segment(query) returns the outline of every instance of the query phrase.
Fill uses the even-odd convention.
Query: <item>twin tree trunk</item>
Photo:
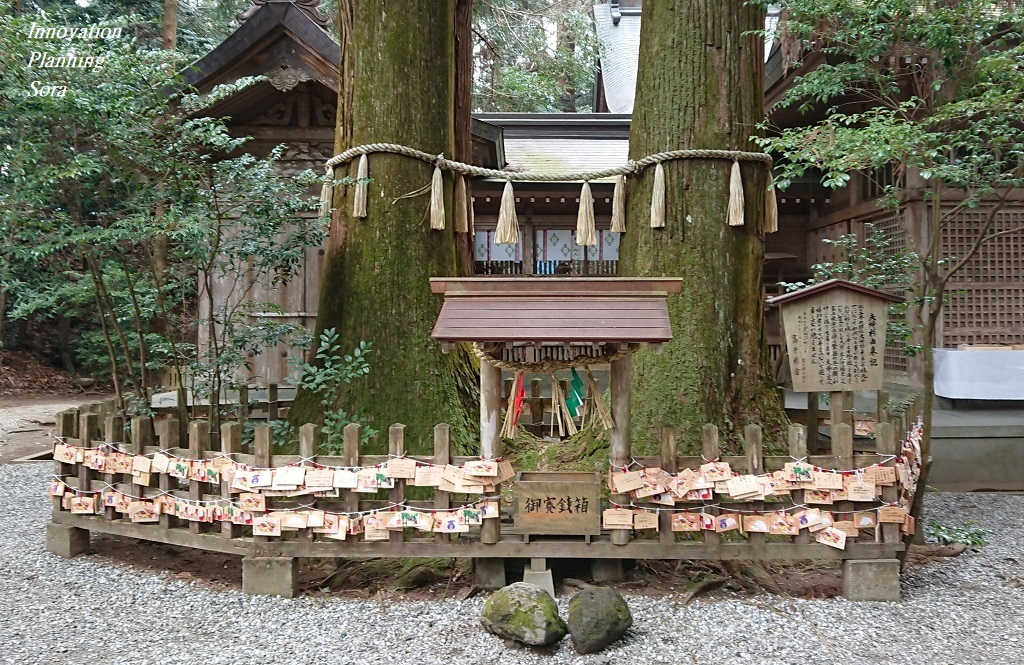
[[[628,276],[682,276],[682,293],[668,298],[674,338],[659,355],[643,350],[634,359],[632,417],[634,446],[643,449],[658,425],[677,426],[695,441],[703,423],[716,423],[722,432],[738,432],[746,423],[761,423],[769,434],[780,430],[785,418],[766,353],[762,292],[764,196],[768,181],[768,170],[761,164],[741,162],[745,195],[745,227],[730,227],[726,224],[731,163],[721,160],[678,160],[665,163],[667,194],[666,228],[648,228],[654,168],[647,169],[629,192],[627,214],[630,224],[620,249],[619,275]],[[763,28],[764,10],[742,0],[662,0],[644,3],[636,97],[630,133],[630,159],[668,150],[691,148],[759,150],[749,138],[763,117],[763,40],[753,32]]]
[[[433,167],[421,161],[395,155],[376,153],[369,156],[368,217],[352,219],[351,187],[337,189],[317,321],[317,335],[326,328],[337,328],[346,354],[362,340],[373,343],[369,375],[344,388],[337,403],[348,411],[363,413],[379,431],[396,422],[404,423],[412,451],[418,442],[431,442],[433,426],[442,421],[452,425],[453,442],[465,450],[477,434],[470,416],[476,373],[463,349],[445,355],[430,333],[442,304],[441,296],[430,293],[429,277],[467,274],[452,229],[452,179],[445,173],[445,209],[448,219],[445,231],[431,231],[428,218],[429,194],[405,196],[430,182]],[[395,143],[467,160],[469,131],[457,131],[456,121],[469,125],[469,113],[457,119],[454,110],[466,102],[460,92],[464,72],[456,70],[457,0],[343,0],[339,3],[342,49],[337,149],[377,142]],[[323,418],[316,396],[300,392],[290,417],[293,422],[318,422]],[[348,173],[355,178],[357,161],[351,162]],[[469,12],[459,11],[460,21]]]

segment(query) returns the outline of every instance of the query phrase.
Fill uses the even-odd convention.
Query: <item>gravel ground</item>
[[[500,664],[809,663],[1016,664],[1024,661],[1024,575],[1019,562],[1024,556],[1024,497],[993,494],[946,494],[930,496],[930,516],[952,526],[969,519],[993,530],[989,545],[951,560],[917,568],[904,577],[903,603],[852,603],[841,599],[806,601],[765,595],[727,600],[700,599],[683,608],[672,597],[657,599],[627,595],[635,623],[626,639],[599,655],[576,656],[568,639],[545,653],[511,648],[481,629],[477,620],[484,599],[434,602],[389,601],[383,614],[377,602],[317,598],[283,599],[245,596],[239,592],[214,590],[156,575],[116,567],[90,556],[66,561],[44,552],[43,539],[50,506],[45,496],[49,465],[0,466],[0,519],[6,533],[0,544],[0,653],[1,663],[263,664],[268,663],[436,664],[455,665]],[[565,616],[567,600],[558,601]]]

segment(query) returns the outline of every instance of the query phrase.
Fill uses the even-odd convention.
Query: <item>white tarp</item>
[[[1024,350],[978,350],[934,349],[935,373],[934,389],[936,395],[953,399],[1024,400]]]

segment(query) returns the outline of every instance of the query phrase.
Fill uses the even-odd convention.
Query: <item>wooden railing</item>
[[[813,506],[802,488],[752,501],[733,501],[729,496],[664,505],[632,498],[626,508],[636,514],[656,512],[658,531],[637,530],[634,537],[611,537],[613,528],[585,541],[571,533],[542,540],[528,538],[493,513],[503,475],[491,486],[471,486],[466,473],[479,458],[451,456],[448,425],[435,426],[433,455],[406,455],[404,425],[389,428],[389,455],[366,455],[361,452],[359,426],[346,427],[342,456],[317,456],[315,426],[300,427],[298,455],[273,455],[269,428],[256,427],[252,454],[242,452],[240,423],[224,424],[214,449],[206,421],[189,422],[187,446],[179,445],[177,424],[172,418],[158,422],[158,435],[150,418],[132,418],[128,438],[120,415],[106,415],[101,438],[99,414],[68,411],[59,415],[55,476],[52,486],[53,522],[70,527],[210,550],[264,557],[395,557],[440,556],[489,558],[738,559],[890,559],[903,549],[899,524],[889,523],[850,536],[843,550],[817,543],[806,528],[793,536],[704,530],[694,533],[673,531],[673,514],[693,511],[713,518],[725,514],[791,514],[810,505],[841,517],[880,510],[885,504],[908,503],[910,487],[881,486],[881,501],[844,501]],[[877,453],[855,454],[850,426],[835,425],[831,453],[808,456],[806,428],[790,426],[788,456],[763,456],[761,429],[754,424],[743,429],[744,456],[720,456],[717,428],[704,425],[701,456],[677,456],[675,430],[663,427],[661,456],[634,459],[630,471],[658,468],[672,475],[716,460],[730,464],[733,474],[761,476],[804,458],[816,468],[848,473],[852,470],[894,466],[907,455],[900,451],[895,428],[885,422],[878,427]],[[240,490],[233,476],[299,467],[306,472],[379,468],[401,459],[463,473],[456,484],[432,489],[432,499],[409,500],[406,479],[395,479],[385,498],[336,487],[316,493],[289,497],[261,487]],[[380,513],[450,514],[453,506],[480,508],[486,503],[490,515],[468,514],[460,528],[426,532],[400,522],[394,530],[378,523],[374,529],[387,529],[386,542],[376,542],[356,527],[342,540],[309,527],[285,528],[281,535],[262,535],[254,521],[272,515],[300,515],[294,519],[307,525],[312,512],[317,524],[327,515],[368,518]],[[266,512],[241,510],[243,495],[263,495]],[[150,520],[149,504],[162,506],[156,522],[132,521],[132,510]],[[89,510],[89,498],[104,503]],[[188,467],[184,479],[178,461]],[[172,464],[161,469],[164,457]],[[105,459],[97,469],[97,455]]]

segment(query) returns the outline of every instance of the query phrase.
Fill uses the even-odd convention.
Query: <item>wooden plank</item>
[[[271,457],[272,445],[271,432],[269,426],[258,426],[254,428],[254,467],[259,468],[271,468]],[[253,536],[254,543],[263,543],[270,542],[270,536]],[[271,508],[274,500],[270,498],[266,498],[267,508]]]
[[[191,459],[202,459],[205,452],[209,447],[209,422],[204,420],[189,422],[189,451]],[[194,501],[201,500],[204,493],[204,483],[196,480],[189,480],[189,498]],[[196,534],[206,531],[207,523],[189,521],[189,532]]]
[[[712,424],[705,424],[702,428],[702,456],[704,461],[714,461],[719,459],[720,450],[719,447],[719,435],[718,428]],[[706,530],[701,532],[703,539],[703,545],[710,551],[717,551],[718,546],[721,544],[720,534]],[[708,514],[717,515],[719,510],[710,508],[705,510]]]
[[[267,385],[267,393],[268,397],[267,402],[267,420],[272,421],[277,420],[279,417],[278,384],[272,383]]]
[[[446,424],[437,424],[434,428],[434,449],[433,462],[438,465],[448,465],[450,458],[450,426]],[[435,489],[433,507],[437,511],[447,511],[450,507],[450,493]],[[451,534],[442,533],[435,533],[434,538],[436,543],[449,543]]]
[[[610,363],[610,394],[612,417],[615,426],[608,431],[610,446],[610,465],[616,469],[621,469],[629,466],[632,459],[630,434],[632,364],[632,355],[628,355]],[[629,529],[614,529],[611,534],[611,539],[614,544],[622,546],[628,543],[633,535]],[[610,499],[614,504],[625,505],[630,502],[629,494],[611,494]]]
[[[651,540],[634,540],[625,545],[613,545],[608,537],[595,538],[589,544],[579,540],[534,540],[527,544],[518,539],[507,538],[489,546],[465,538],[455,543],[441,543],[428,539],[409,540],[385,551],[381,543],[358,541],[303,542],[299,540],[258,543],[249,538],[227,539],[215,534],[193,534],[183,529],[167,530],[148,524],[136,524],[123,520],[108,522],[100,517],[63,512],[54,518],[54,522],[93,531],[229,554],[267,556],[341,557],[345,558],[414,557],[602,558],[625,559],[729,560],[751,559],[751,551],[746,542],[723,543],[711,552],[700,542],[664,544]],[[775,542],[765,544],[764,557],[771,560],[786,561],[806,559],[825,560],[893,558],[904,549],[903,544],[849,543],[844,551],[813,543],[801,546]]]
[[[389,456],[397,458],[405,455],[405,424],[396,423],[389,427]],[[389,490],[389,499],[392,504],[403,504],[406,498],[405,494],[406,479],[395,479],[393,488]],[[404,531],[390,531],[389,536],[389,542],[393,544],[403,542],[406,535]]]
[[[835,468],[841,470],[853,469],[853,428],[844,423],[840,424],[832,426],[832,451],[835,456]],[[842,514],[853,513],[855,503],[848,501],[842,501],[834,504],[834,511]],[[851,515],[843,519],[852,519]]]
[[[633,293],[649,295],[653,293],[680,293],[682,280],[678,278],[612,277],[536,277],[530,279],[532,292],[556,295],[585,296],[598,292],[621,294]],[[496,277],[478,277],[460,278],[438,277],[430,279],[431,292],[436,293],[444,293],[448,297],[461,294],[471,295],[486,294],[490,295],[499,292],[521,292],[522,278]]]
[[[502,456],[501,421],[501,370],[488,362],[480,362],[480,387],[481,393],[480,420],[481,442],[480,454],[482,459],[496,459]],[[491,544],[500,541],[500,520],[488,519],[481,526],[481,542]],[[483,496],[485,498],[500,495],[500,486],[496,486],[495,494]]]
[[[343,458],[341,466],[354,467],[360,466],[360,428],[358,424],[350,423],[343,428]],[[343,503],[345,512],[355,513],[359,511],[359,495],[349,490],[342,490],[343,496]]]
[[[662,426],[661,431],[661,460],[660,465],[662,469],[673,474],[676,470],[677,444],[677,433],[674,427]],[[675,534],[671,529],[673,512],[669,511],[659,511],[659,539],[664,544],[675,543]]]
[[[820,447],[820,431],[819,427],[820,417],[819,413],[820,405],[820,392],[809,392],[807,395],[807,453],[811,455],[818,454]]]
[[[55,436],[63,442],[68,443],[77,436],[78,419],[79,415],[77,409],[68,409],[58,413],[56,419]],[[75,465],[55,462],[54,467],[55,474],[59,480],[66,482],[70,476],[75,473]],[[62,497],[56,496],[51,499],[53,515],[59,514],[63,509],[62,504]]]
[[[791,424],[788,429],[789,454],[792,460],[802,460],[808,457],[808,435],[807,428],[797,424]],[[810,543],[810,532],[806,529],[801,529],[797,535],[793,537],[793,542],[801,546]],[[791,490],[791,500],[794,505],[804,504],[804,490]]]
[[[744,429],[743,445],[747,460],[747,473],[757,475],[764,475],[763,460],[763,433],[761,427],[755,424],[748,424]],[[762,552],[766,543],[766,533],[748,533],[748,544],[753,552]],[[760,512],[764,510],[764,501],[757,501],[748,504],[748,509]],[[758,559],[762,556],[754,556],[753,558]]]
[[[79,445],[85,449],[95,448],[94,437],[95,432],[98,426],[98,415],[94,413],[81,413],[79,420]],[[78,464],[78,489],[83,492],[89,492],[93,489],[92,482],[96,475],[94,470],[90,469],[84,464]],[[93,495],[101,497],[102,495]]]
[[[231,422],[222,424],[220,442],[222,453],[232,459],[241,450],[242,422]],[[241,525],[233,524],[229,521],[221,522],[221,536],[230,539],[239,537],[241,533]],[[231,479],[223,477],[220,484],[221,497],[229,501],[232,499],[231,484]]]
[[[133,455],[143,455],[146,447],[153,444],[154,438],[153,421],[151,417],[143,417],[133,417],[130,422],[131,442],[131,448]],[[132,482],[131,489],[132,494],[139,497],[148,496],[147,492],[149,483],[143,484]],[[133,475],[130,480],[135,480]]]
[[[162,421],[164,425],[159,444],[159,450],[170,450],[178,447],[180,432],[179,421],[173,417]],[[159,473],[158,478],[158,487],[163,492],[169,492],[178,488],[178,481],[167,473]],[[177,527],[180,521],[175,515],[160,514],[160,526],[164,529],[171,529]]]
[[[898,451],[898,446],[895,429],[888,423],[882,422],[877,425],[876,432],[876,438],[877,452],[881,455],[890,455],[895,457]],[[901,525],[892,523],[881,523],[881,535],[883,543],[890,544],[901,541]],[[883,486],[881,498],[884,503],[895,503],[899,498],[899,488],[896,484],[889,486]],[[895,458],[882,463],[886,467],[895,467]]]
[[[117,449],[124,447],[119,445],[124,443],[124,420],[122,416],[109,415],[104,418],[104,442],[114,444]],[[104,507],[104,518],[108,520],[120,519],[120,515],[116,511],[115,507]],[[105,484],[113,485],[121,481],[120,474],[107,473],[103,475]],[[134,496],[139,496],[139,493],[131,492]],[[130,481],[131,477],[129,474],[128,478]]]

